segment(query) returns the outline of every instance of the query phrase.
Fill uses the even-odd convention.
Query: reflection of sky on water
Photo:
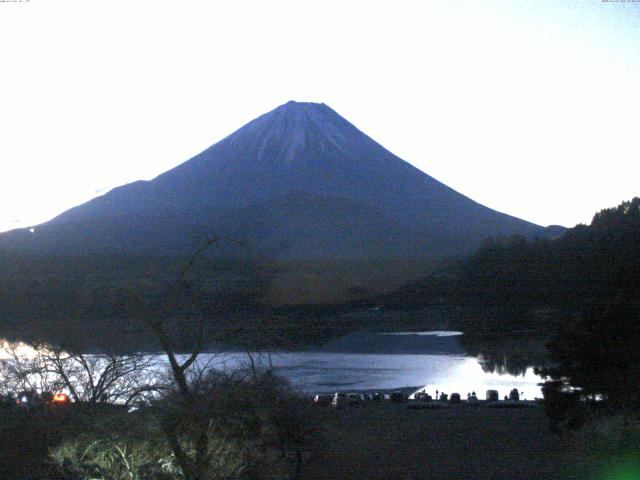
[[[390,389],[412,386],[420,387],[425,386],[428,393],[435,394],[435,390],[448,393],[457,392],[464,396],[474,390],[482,400],[487,389],[497,389],[501,397],[515,387],[528,399],[541,396],[540,387],[536,384],[541,381],[530,368],[524,376],[502,375],[484,372],[476,358],[466,356],[419,354],[410,355],[394,354],[362,354],[315,352],[280,352],[271,354],[271,361],[276,371],[286,378],[297,388],[305,393],[329,392],[344,389],[360,390],[369,389]],[[221,366],[232,368],[247,362],[246,354],[238,353],[224,354]],[[264,354],[254,359],[268,365],[268,357]]]
[[[252,354],[255,364],[273,365],[277,373],[288,379],[294,387],[306,394],[330,392],[342,390],[394,389],[404,387],[425,388],[428,394],[435,395],[435,391],[448,393],[459,392],[464,399],[467,393],[475,391],[480,399],[484,399],[486,390],[497,389],[501,398],[516,387],[526,400],[542,396],[538,383],[542,380],[529,369],[521,376],[484,372],[477,358],[466,355],[456,338],[463,332],[445,331],[423,331],[418,332],[396,332],[382,333],[354,332],[329,342],[322,349],[303,352],[283,352]],[[248,363],[247,353],[236,352],[208,356],[214,358],[218,368],[232,369]]]
[[[390,332],[378,333],[378,335],[404,336],[427,336],[444,337],[459,336],[463,334],[463,332],[455,331],[419,331],[417,332]]]
[[[528,368],[524,375],[518,376],[484,372],[476,358],[464,356],[464,360],[438,381],[429,381],[424,383],[426,392],[434,396],[436,389],[447,394],[458,392],[464,399],[467,393],[475,391],[480,399],[484,399],[486,390],[493,389],[497,390],[501,398],[509,394],[512,388],[517,388],[521,394],[521,398],[530,400],[542,396],[541,389],[537,384],[543,380],[533,373],[533,368]]]

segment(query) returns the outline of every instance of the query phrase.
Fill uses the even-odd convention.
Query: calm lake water
[[[496,389],[502,398],[513,388],[517,388],[527,400],[543,396],[538,385],[541,380],[530,367],[522,376],[484,372],[478,358],[467,355],[459,344],[458,339],[460,332],[423,332],[369,333],[358,332],[336,340],[313,351],[297,352],[276,352],[271,354],[271,362],[277,373],[288,379],[297,389],[306,394],[353,390],[392,389],[404,387],[426,388],[427,392],[434,395],[436,390],[447,393],[459,392],[464,398],[468,392],[475,391],[483,400],[487,389]],[[245,353],[225,353],[216,358],[217,365],[222,368],[232,368],[248,361]],[[268,365],[269,359],[267,354],[255,355],[253,359]]]

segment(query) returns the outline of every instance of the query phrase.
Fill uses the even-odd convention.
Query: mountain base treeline
[[[579,426],[593,415],[593,410],[640,409],[640,354],[636,344],[640,336],[640,197],[598,212],[590,225],[577,225],[555,240],[536,239],[527,240],[520,236],[486,241],[476,254],[452,268],[429,277],[382,298],[381,302],[389,308],[422,308],[435,305],[463,305],[476,312],[475,320],[467,322],[464,328],[466,338],[483,350],[498,338],[512,338],[528,331],[547,332],[548,367],[538,370],[547,379],[546,392],[552,400],[548,403],[557,426]],[[591,408],[585,408],[583,401],[592,400]]]

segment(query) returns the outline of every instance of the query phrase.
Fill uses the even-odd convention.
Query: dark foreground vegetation
[[[549,309],[573,312],[582,312],[619,294],[631,300],[628,289],[637,287],[639,281],[640,243],[640,197],[615,207],[603,210],[595,215],[590,226],[578,225],[557,238],[528,240],[521,236],[485,240],[481,248],[470,258],[386,296],[381,300],[387,308],[421,308],[431,305],[467,305],[479,309],[489,308],[493,314],[503,311],[504,315],[497,315],[502,327],[520,328],[521,316],[534,309],[538,311]]]
[[[522,317],[533,310],[540,311],[549,310],[582,314],[596,306],[616,298],[635,302],[640,273],[640,197],[594,214],[591,225],[577,225],[555,239],[537,238],[530,241],[521,236],[490,239],[471,257],[382,298],[383,304],[388,308],[421,308],[431,305],[468,305],[480,310],[490,308],[494,321],[499,319],[503,328],[521,328]],[[501,311],[505,315],[493,315]]]
[[[298,478],[314,421],[309,415],[310,411],[280,380],[267,373],[235,372],[231,373],[209,372],[189,381],[191,394],[188,398],[169,385],[160,395],[131,409],[127,406],[96,402],[72,402],[66,405],[42,404],[36,406],[3,404],[0,413],[0,478],[15,479],[115,480],[188,479],[205,479],[218,478],[253,479]]]
[[[407,410],[404,405],[384,402],[341,411],[328,410],[323,416],[321,432],[326,440],[312,455],[304,470],[304,479],[360,479],[364,478],[409,480],[428,479],[523,479],[575,479],[587,477],[570,474],[578,466],[583,474],[587,468],[582,459],[573,456],[562,439],[549,431],[545,415],[540,408],[516,409],[494,409],[459,405],[449,409],[423,410]]]
[[[601,421],[575,433],[559,435],[553,433],[542,408],[494,409],[478,406],[457,405],[450,409],[409,410],[402,404],[383,402],[338,409],[314,406],[307,400],[290,396],[279,398],[272,395],[277,389],[270,385],[267,392],[251,383],[220,391],[219,385],[206,410],[210,430],[215,433],[209,446],[211,457],[202,478],[235,479],[419,479],[574,480],[592,478],[619,478],[612,476],[626,469],[628,478],[636,478],[640,471],[637,459],[640,452],[640,418],[616,417]],[[83,409],[72,406],[31,411],[21,408],[0,410],[0,478],[44,480],[97,479],[121,480],[173,479],[194,478],[181,471],[158,421],[169,412],[174,416],[178,407],[168,398],[153,406],[129,413],[125,410],[104,408]]]

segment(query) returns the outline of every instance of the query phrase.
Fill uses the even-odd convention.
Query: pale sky
[[[589,0],[302,1],[76,0],[0,0],[0,231],[37,224],[118,185],[155,176],[183,162],[261,114],[289,100],[324,102],[395,154],[458,191],[487,206],[542,225],[588,223],[595,212],[640,195],[640,2]]]

